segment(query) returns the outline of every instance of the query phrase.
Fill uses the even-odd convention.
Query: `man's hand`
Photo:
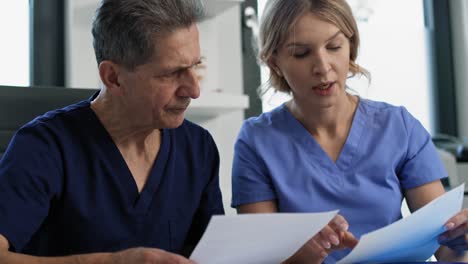
[[[77,255],[61,257],[38,257],[15,253],[8,251],[9,244],[7,239],[0,234],[0,263],[7,263],[11,264],[22,263],[41,264],[45,263],[50,264],[85,264],[89,263],[110,264],[161,264],[195,264],[194,262],[187,259],[182,256],[158,249],[152,248],[133,248],[113,253],[100,253]]]
[[[294,255],[284,262],[284,264],[297,263],[322,263],[324,259],[328,256],[328,254],[334,250],[349,248],[353,248],[357,245],[358,241],[353,235],[352,233],[348,232],[349,224],[341,215],[337,215],[334,219],[317,234],[302,246]]]
[[[121,264],[135,263],[136,264],[184,264],[195,264],[195,262],[187,259],[182,256],[168,252],[163,250],[152,248],[134,248],[114,253],[112,257],[113,260],[112,263]]]

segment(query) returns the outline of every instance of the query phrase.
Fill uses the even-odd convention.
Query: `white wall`
[[[449,0],[452,31],[452,44],[454,60],[456,97],[458,126],[458,134],[461,136],[468,137],[468,0]]]
[[[17,0],[15,1],[2,1],[0,11],[0,31],[3,37],[0,43],[0,85],[7,85],[28,86],[30,83],[29,74],[30,76],[30,53],[29,46],[30,42],[29,37],[29,5],[27,0]]]

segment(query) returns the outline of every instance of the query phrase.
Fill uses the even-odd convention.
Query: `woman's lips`
[[[323,96],[328,96],[332,94],[336,87],[336,82],[328,82],[330,83],[325,83],[317,86],[313,88],[313,92],[314,91],[316,95]]]

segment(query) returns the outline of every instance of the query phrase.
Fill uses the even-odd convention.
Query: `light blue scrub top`
[[[401,218],[402,190],[415,187],[446,177],[446,172],[428,133],[419,122],[403,107],[396,107],[385,103],[372,101],[361,98],[358,105],[348,137],[336,162],[333,162],[321,147],[299,121],[295,119],[284,104],[270,112],[246,120],[239,134],[235,147],[232,181],[233,196],[232,206],[270,200],[276,200],[280,212],[318,212],[340,209],[339,213],[345,217],[350,224],[350,231],[358,238],[362,235],[397,221]],[[334,252],[326,259],[326,263],[334,263],[348,254],[349,250]]]

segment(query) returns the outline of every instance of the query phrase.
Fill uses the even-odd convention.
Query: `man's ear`
[[[123,94],[123,90],[120,81],[119,75],[121,74],[121,70],[120,66],[110,61],[105,60],[107,61],[102,61],[99,65],[99,72],[100,78],[103,83],[106,87],[108,92],[115,95],[121,95]]]
[[[270,69],[271,70],[275,72],[279,77],[283,77],[283,75],[280,69],[277,64],[276,59],[277,58],[273,55],[268,61],[268,63],[267,63]]]

